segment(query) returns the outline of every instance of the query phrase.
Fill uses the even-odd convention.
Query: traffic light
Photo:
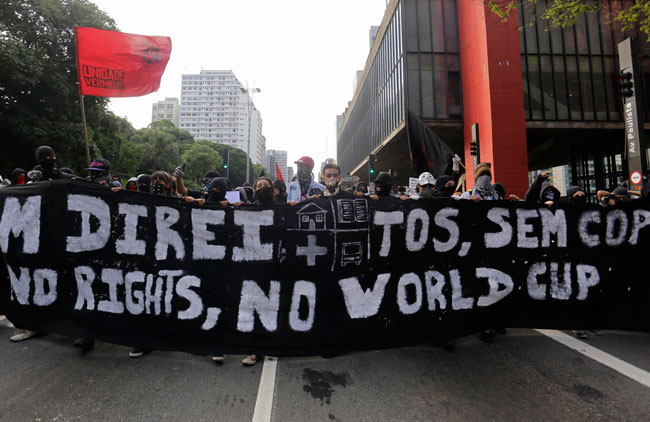
[[[374,154],[369,154],[368,158],[369,178],[371,182],[374,181],[375,173],[375,158]]]
[[[631,72],[623,72],[618,75],[617,86],[618,84],[618,94],[623,97],[628,98],[634,96],[633,85],[633,76]]]
[[[224,163],[223,165],[223,169],[227,170],[228,168],[228,163]]]
[[[479,155],[479,146],[477,141],[471,141],[470,144],[470,155],[478,157]]]

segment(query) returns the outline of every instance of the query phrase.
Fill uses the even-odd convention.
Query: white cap
[[[421,186],[430,185],[434,185],[436,184],[436,180],[432,174],[428,172],[423,172],[419,177],[419,185]]]

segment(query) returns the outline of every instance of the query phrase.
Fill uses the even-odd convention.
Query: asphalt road
[[[555,421],[650,421],[650,388],[534,330],[512,329],[493,344],[485,344],[473,336],[457,340],[454,352],[427,345],[418,347],[358,353],[331,358],[281,358],[276,361],[276,371],[269,384],[274,391],[267,397],[272,421]],[[102,343],[85,355],[72,346],[72,339],[54,335],[44,336],[13,344],[8,338],[18,331],[4,320],[0,325],[0,421],[249,421],[254,417],[264,365],[261,361],[254,367],[242,367],[241,356],[227,356],[224,365],[215,364],[208,358],[173,352],[156,352],[137,359],[128,358],[128,348]],[[585,342],[640,369],[650,372],[650,334],[607,331]]]

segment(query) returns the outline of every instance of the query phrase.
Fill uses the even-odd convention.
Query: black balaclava
[[[567,194],[568,202],[572,204],[586,204],[587,200],[586,195],[583,189],[578,186],[571,186],[567,188]],[[584,194],[580,196],[574,196],[577,192],[581,192]]]
[[[446,186],[447,182],[455,180],[451,176],[447,175],[441,175],[436,181],[436,188],[438,197],[443,198],[447,198],[452,196],[456,187],[454,182],[454,186]]]
[[[275,198],[274,191],[274,187],[265,186],[255,190],[254,195],[255,201],[260,204],[264,205],[268,205],[276,203]]]
[[[297,175],[297,179],[299,183],[302,192],[308,192],[312,180],[312,176],[311,169],[308,167],[302,166],[298,166]]]
[[[217,203],[223,201],[226,197],[227,187],[227,183],[223,178],[219,177],[214,177],[210,182],[209,186],[207,202],[210,203]]]
[[[137,177],[137,191],[150,193],[151,191],[151,179],[150,175],[144,174],[142,174]]]
[[[43,170],[43,175],[42,180],[47,180],[54,171],[56,164],[56,158],[47,158],[45,157],[55,156],[55,152],[51,147],[47,146],[39,146],[35,152],[35,157],[38,164],[40,164]]]
[[[392,186],[392,178],[388,172],[382,172],[378,174],[375,180],[376,192],[377,196],[383,197],[387,197],[390,195]]]

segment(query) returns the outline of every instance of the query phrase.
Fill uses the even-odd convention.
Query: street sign
[[[625,149],[630,181],[634,184],[630,189],[640,191],[642,187],[642,176],[647,171],[646,154],[646,149],[643,126],[643,119],[644,113],[642,101],[636,102],[636,94],[640,84],[634,81],[640,79],[642,75],[639,66],[636,44],[628,38],[618,44],[620,78],[625,85],[620,84],[619,93],[623,98],[623,113],[625,136]]]

